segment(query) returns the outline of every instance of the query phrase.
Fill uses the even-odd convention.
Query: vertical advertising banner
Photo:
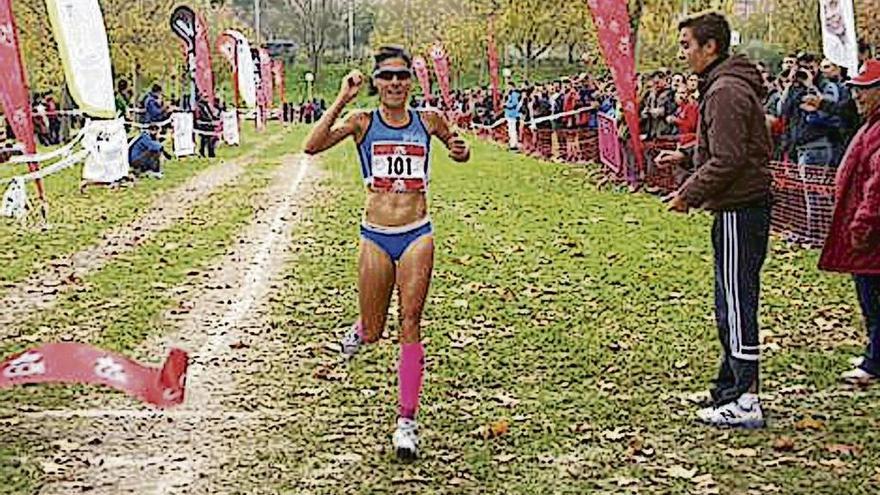
[[[848,69],[851,74],[856,74],[858,70],[858,46],[856,32],[853,0],[819,0],[823,42],[823,53],[828,60],[837,65]]]
[[[633,149],[639,170],[644,170],[644,156],[640,133],[638,100],[635,67],[635,53],[626,0],[587,0],[592,14],[601,48],[606,64],[610,68],[627,126],[631,137]]]

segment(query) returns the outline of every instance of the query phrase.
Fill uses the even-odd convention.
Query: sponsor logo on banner
[[[194,127],[194,118],[192,113],[186,112],[177,112],[172,115],[173,134],[174,152],[175,156],[180,157],[189,156],[195,154]]]
[[[84,163],[82,175],[84,180],[101,183],[111,183],[119,180],[128,175],[129,170],[127,137],[123,118],[113,120],[99,121],[88,121],[83,139],[83,146],[89,153]]]
[[[224,111],[221,116],[223,129],[223,136],[224,142],[228,145],[240,145],[240,138],[237,113],[234,111]]]
[[[44,357],[40,352],[28,351],[16,358],[5,366],[2,373],[3,377],[8,378],[21,378],[38,375],[42,375],[46,373],[46,369]]]

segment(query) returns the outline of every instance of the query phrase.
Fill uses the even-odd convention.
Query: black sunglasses
[[[378,70],[373,73],[373,78],[382,80],[386,81],[390,81],[397,77],[397,79],[403,81],[411,79],[412,75],[411,71],[408,69],[400,69],[396,70],[386,69]]]

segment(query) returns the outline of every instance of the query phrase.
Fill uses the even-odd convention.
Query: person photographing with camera
[[[820,165],[836,167],[842,140],[840,119],[833,110],[840,103],[841,95],[837,85],[816,73],[807,66],[793,68],[780,100],[780,109],[779,114],[785,118],[789,126],[787,139],[789,156],[800,165]]]

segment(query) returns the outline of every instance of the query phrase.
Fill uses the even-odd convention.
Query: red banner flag
[[[188,356],[184,351],[173,348],[161,369],[147,367],[120,355],[80,343],[55,343],[46,345],[11,356],[0,364],[0,389],[24,384],[45,383],[67,383],[104,385],[119,390],[144,402],[163,408],[183,403]]]
[[[26,154],[32,154],[36,153],[32,111],[30,103],[26,78],[20,54],[16,23],[11,7],[11,0],[0,0],[0,101],[5,115],[16,137],[24,145]],[[42,182],[37,180],[37,186],[40,198],[43,198]],[[32,172],[39,168],[36,163],[31,163],[29,167]]]
[[[196,14],[196,43],[195,47],[196,65],[196,83],[199,95],[207,101],[212,107],[214,104],[215,95],[214,86],[214,79],[212,69],[211,48],[208,36],[208,30],[204,19],[201,14]]]
[[[607,65],[610,68],[630,135],[639,170],[644,170],[644,158],[639,125],[639,111],[635,65],[635,56],[629,15],[626,0],[587,0],[592,14],[602,52]]]
[[[273,86],[272,61],[267,50],[263,48],[259,49],[260,63],[260,68],[261,74],[263,99],[265,103],[266,113],[270,110],[273,104]]]
[[[224,33],[218,36],[216,43],[217,49],[228,61],[232,68],[232,75],[234,105],[237,109],[240,105],[240,97],[237,54],[238,52],[237,40],[232,36],[226,33]]]
[[[449,79],[449,64],[446,52],[441,44],[437,42],[431,50],[431,55],[434,65],[435,72],[441,92],[447,111],[452,110],[453,104]]]
[[[427,63],[425,59],[420,56],[415,56],[413,59],[413,69],[418,80],[424,97],[426,101],[430,101],[432,95],[431,92],[431,81]]]
[[[488,63],[494,112],[497,114],[501,109],[500,83],[498,57],[494,34],[494,19],[490,17],[487,43],[488,55]]]
[[[286,102],[285,87],[285,65],[283,60],[272,60],[272,71],[274,79],[274,86],[278,96],[280,104],[282,105]]]

